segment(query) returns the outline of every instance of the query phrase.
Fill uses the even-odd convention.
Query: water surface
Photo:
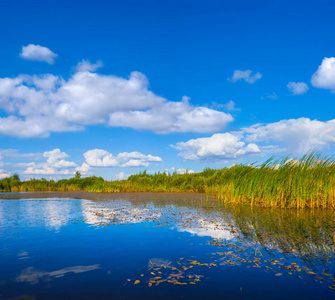
[[[119,199],[111,200],[49,199],[0,200],[0,299],[96,299],[178,299],[297,299],[334,299],[334,233],[333,214],[329,212],[286,210],[258,210],[226,207],[218,202],[192,201],[175,198],[166,200],[123,197]]]

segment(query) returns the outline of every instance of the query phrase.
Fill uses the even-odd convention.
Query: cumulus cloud
[[[33,161],[39,160],[43,158],[42,153],[21,153],[16,149],[0,149],[0,167],[4,167],[6,169],[0,169],[0,178],[10,177],[10,174],[18,173],[21,173],[22,169],[22,168],[26,168],[26,167],[31,165],[31,163],[17,162],[18,161],[34,160]]]
[[[65,152],[61,152],[61,150],[59,149],[55,149],[51,151],[47,151],[43,153],[43,155],[46,159],[47,157],[47,163],[51,165],[55,164],[58,160],[70,157]]]
[[[146,155],[142,154],[138,152],[132,152],[128,153],[126,152],[120,153],[116,156],[114,156],[106,150],[100,149],[95,149],[87,151],[84,155],[86,162],[89,166],[102,167],[132,167],[149,166],[149,162],[161,162],[162,160],[159,156]]]
[[[246,135],[245,141],[250,142],[282,142],[289,152],[294,152],[304,153],[315,147],[323,148],[335,143],[335,119],[324,122],[307,118],[298,118],[300,119],[281,120],[281,121],[268,124],[257,124],[243,130]]]
[[[89,60],[82,60],[79,64],[78,62],[77,68],[76,66],[77,71],[82,72],[86,71],[93,72],[102,67],[103,65],[102,61],[97,61],[95,64],[90,62]]]
[[[128,127],[141,130],[149,130],[163,134],[174,132],[213,132],[221,130],[227,123],[233,121],[233,117],[231,115],[204,107],[194,107],[189,104],[187,96],[180,102],[166,102],[145,111],[136,110],[138,111],[117,112],[110,115],[109,126],[119,126]]]
[[[69,159],[69,155],[59,149],[55,149],[41,153],[21,153],[14,149],[0,149],[0,178],[9,176],[9,174],[18,173],[23,175],[23,177],[27,177],[27,175],[74,175],[77,170],[83,175],[91,174],[91,167],[147,167],[151,163],[158,163],[163,161],[160,157],[151,155],[145,155],[138,152],[124,152],[114,156],[107,151],[100,149],[94,149],[83,153],[85,160],[81,165],[78,165],[73,161]],[[121,172],[117,178],[121,179],[123,173],[123,178],[129,177],[122,172]],[[11,162],[11,160],[17,160],[22,158],[26,162]]]
[[[28,167],[23,173],[23,174],[38,175],[52,175],[56,174],[67,175],[71,174],[69,170],[61,170],[53,168],[47,165],[44,165],[41,167],[36,166],[33,162],[33,165]]]
[[[77,171],[78,171],[83,174],[87,174],[89,172],[90,166],[88,164],[84,163],[83,162],[82,166],[77,167],[76,170]]]
[[[27,168],[23,173],[25,174],[44,175],[60,174],[65,175],[73,174],[75,172],[68,168],[74,168],[78,165],[71,161],[63,160],[69,157],[67,153],[63,152],[59,149],[55,149],[51,151],[47,151],[43,153],[43,157],[47,159],[45,163],[34,163],[34,162],[27,164]]]
[[[235,82],[243,80],[248,83],[251,84],[255,83],[257,80],[261,79],[263,75],[262,74],[258,72],[252,75],[252,70],[244,70],[246,71],[239,70],[235,70],[232,77],[230,78],[228,78],[228,80],[235,83]]]
[[[0,117],[0,133],[20,137],[46,137],[52,132],[76,131],[81,130],[88,125],[108,125],[114,127],[128,127],[140,130],[149,130],[158,133],[181,132],[213,132],[224,129],[229,122],[233,121],[233,117],[229,114],[204,107],[195,107],[189,103],[189,99],[185,96],[181,102],[173,102],[154,94],[148,90],[148,79],[139,72],[132,72],[128,79],[109,75],[103,75],[93,72],[101,63],[91,64],[86,60],[78,65],[76,73],[67,80],[50,74],[39,76],[20,75],[14,78],[0,78],[0,108],[5,112],[5,116]]]
[[[292,94],[293,95],[301,95],[307,92],[308,90],[309,89],[307,84],[303,82],[289,82],[287,85],[287,87]]]
[[[121,172],[116,175],[116,180],[121,180],[125,179],[125,173],[123,172]]]
[[[22,52],[20,53],[20,57],[24,59],[30,60],[41,61],[46,62],[50,64],[54,64],[54,60],[56,59],[58,55],[52,52],[49,48],[38,45],[30,44],[27,46],[23,46],[22,48]]]
[[[321,64],[313,75],[311,79],[311,83],[314,87],[326,89],[335,90],[335,57],[326,58],[328,57],[324,58]]]
[[[186,142],[180,142],[175,145],[171,146],[181,152],[178,154],[187,160],[206,161],[216,160],[227,161],[232,159],[236,159],[253,154],[256,154],[261,152],[260,148],[255,143],[251,143],[247,144],[241,140],[240,136],[229,133],[219,133],[214,135],[210,137],[204,138],[192,139]]]
[[[187,160],[214,162],[226,162],[229,160],[236,160],[252,156],[262,156],[269,153],[284,152],[291,154],[295,153],[304,154],[312,149],[319,148],[319,149],[329,147],[335,145],[335,119],[324,122],[307,118],[298,118],[300,119],[280,120],[282,121],[266,124],[256,124],[247,128],[244,128],[237,132],[215,134],[210,137],[194,139],[184,142],[180,142],[175,145],[170,145],[181,152],[178,154]]]

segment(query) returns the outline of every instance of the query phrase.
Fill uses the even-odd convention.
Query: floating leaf
[[[139,284],[140,282],[140,280],[137,280],[133,283],[135,284]]]

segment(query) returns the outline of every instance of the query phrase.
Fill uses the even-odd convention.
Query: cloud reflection
[[[32,227],[36,228],[42,226],[50,230],[54,230],[57,232],[62,228],[60,227],[67,225],[70,220],[77,216],[78,212],[77,207],[80,203],[73,202],[69,199],[30,199],[28,200],[18,200],[14,201],[8,200],[0,202],[0,225],[9,228],[18,226],[17,220],[20,220],[21,226]]]
[[[206,236],[211,237],[215,239],[230,240],[236,237],[232,234],[231,230],[227,229],[227,225],[224,221],[220,221],[216,220],[215,222],[212,220],[207,220],[202,218],[197,220],[195,221],[197,222],[193,222],[192,226],[187,226],[179,224],[177,228],[179,232],[187,232],[197,236],[204,237]]]
[[[162,212],[158,211],[153,207],[138,207],[134,206],[129,202],[124,201],[120,202],[116,201],[117,202],[107,203],[112,205],[111,207],[105,206],[105,203],[96,203],[94,202],[82,204],[82,212],[84,216],[84,222],[89,224],[96,225],[119,224],[134,224],[149,221],[156,222],[162,216]]]
[[[47,280],[49,279],[62,277],[68,273],[76,273],[74,274],[82,273],[95,270],[100,268],[100,264],[94,264],[96,265],[83,266],[79,265],[79,266],[68,267],[63,269],[58,270],[49,272],[40,271],[38,270],[34,270],[33,267],[29,267],[23,270],[22,271],[20,275],[16,278],[16,282],[26,282],[32,284],[36,284],[41,280]]]

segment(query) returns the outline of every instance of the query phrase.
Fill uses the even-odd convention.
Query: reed
[[[220,198],[224,194],[226,201],[232,204],[247,204],[265,207],[309,208],[335,208],[335,197],[335,171],[334,158],[325,156],[315,151],[311,151],[303,156],[300,160],[294,160],[287,157],[277,159],[273,157],[258,167],[240,165],[230,168],[226,173],[221,183],[216,188],[211,187],[211,192],[215,197]]]

